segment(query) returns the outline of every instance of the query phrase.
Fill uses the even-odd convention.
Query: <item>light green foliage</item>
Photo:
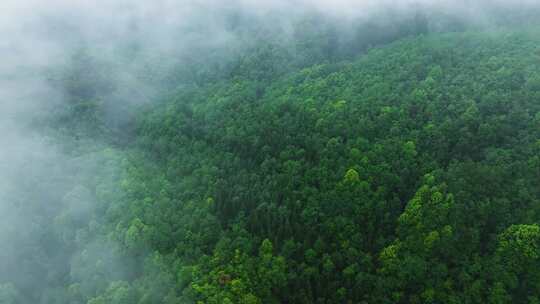
[[[499,242],[498,251],[499,255],[511,257],[511,259],[516,258],[523,261],[528,260],[532,261],[540,259],[540,227],[537,225],[513,225],[501,234]]]
[[[353,169],[349,169],[346,173],[344,178],[344,182],[353,184],[356,183],[360,182],[360,180],[359,175],[357,171]]]

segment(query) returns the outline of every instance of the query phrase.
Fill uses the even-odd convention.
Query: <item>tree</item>
[[[540,227],[535,224],[530,225],[522,224],[511,226],[499,235],[497,249],[495,259],[496,270],[495,272],[497,280],[492,290],[498,293],[507,292],[510,296],[505,298],[511,299],[513,303],[528,303],[532,296],[537,296],[540,292]]]
[[[380,270],[389,301],[395,301],[401,303],[430,303],[445,302],[449,300],[446,287],[452,280],[449,271],[449,265],[452,260],[454,239],[451,216],[451,210],[454,204],[453,195],[446,192],[445,184],[436,185],[434,175],[426,175],[424,185],[419,189],[398,220],[398,237],[392,244],[383,249],[380,255],[380,259],[382,266]]]

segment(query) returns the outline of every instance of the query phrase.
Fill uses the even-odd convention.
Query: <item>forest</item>
[[[0,94],[0,99],[22,96],[21,91],[38,85],[27,80],[42,79],[33,98],[57,98],[44,108],[0,106],[0,126],[6,139],[0,139],[0,304],[540,303],[540,6],[534,3],[526,8],[492,5],[482,18],[465,17],[458,8],[455,12],[411,5],[408,10],[383,9],[368,16],[342,17],[309,10],[285,16],[271,9],[263,17],[246,10],[225,10],[219,13],[220,26],[233,40],[202,43],[210,30],[204,22],[189,24],[189,31],[200,31],[187,46],[174,45],[162,54],[148,46],[151,35],[135,25],[128,26],[130,39],[82,43],[78,38],[68,42],[67,55],[60,62],[37,69],[18,66],[9,73],[0,73],[0,84],[24,83],[5,90],[15,90],[18,94]],[[50,28],[61,36],[62,22],[51,17]],[[480,1],[482,9],[490,2]]]

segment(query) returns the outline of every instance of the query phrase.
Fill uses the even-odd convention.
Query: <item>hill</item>
[[[115,204],[105,205],[100,231],[118,244],[118,253],[133,260],[129,273],[88,303],[135,303],[177,303],[182,301],[204,303],[537,303],[540,292],[540,187],[540,52],[537,32],[500,32],[437,34],[408,38],[370,51],[359,59],[317,65],[270,78],[258,77],[281,63],[271,50],[243,60],[245,69],[220,82],[185,90],[140,115],[135,128],[136,144],[124,161],[125,170],[121,183],[123,193]],[[101,270],[87,270],[86,278]]]

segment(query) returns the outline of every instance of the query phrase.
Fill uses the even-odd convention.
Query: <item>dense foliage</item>
[[[179,95],[142,117],[137,130],[137,153],[129,160],[128,174],[122,182],[125,197],[106,212],[113,236],[128,256],[141,256],[134,282],[116,283],[92,303],[111,303],[108,297],[134,297],[144,303],[190,301],[205,303],[337,303],[350,302],[401,303],[525,303],[537,301],[540,268],[539,187],[539,115],[540,55],[534,35],[504,33],[444,35],[408,39],[381,49],[375,49],[357,61],[315,66],[286,76],[260,89],[256,78],[239,76],[225,85]]]
[[[87,73],[98,65],[89,63],[73,80],[67,106],[61,108],[53,125],[59,138],[74,136],[78,141],[64,148],[72,154],[87,145],[79,141],[100,138],[105,142],[91,141],[86,156],[78,161],[98,164],[92,177],[69,176],[65,206],[49,225],[52,231],[44,233],[65,249],[59,258],[72,257],[68,268],[53,271],[47,279],[51,286],[45,295],[18,294],[31,287],[0,283],[0,303],[21,303],[40,297],[42,303],[171,303],[540,303],[540,53],[538,31],[503,31],[424,34],[423,19],[417,16],[409,29],[393,36],[404,38],[381,47],[346,45],[338,53],[332,53],[332,33],[299,38],[295,51],[276,42],[252,47],[214,75],[201,73],[199,79],[163,97],[163,102],[145,108],[129,126],[128,139],[115,139],[116,129],[101,121],[99,95],[109,91],[104,75]],[[69,208],[69,201],[86,202],[83,207]],[[359,56],[349,56],[355,50],[368,52]]]

